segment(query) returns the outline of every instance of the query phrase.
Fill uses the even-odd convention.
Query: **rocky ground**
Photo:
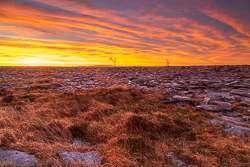
[[[0,67],[0,88],[11,89],[17,89],[32,90],[30,89],[53,91],[60,91],[65,92],[69,91],[84,90],[103,87],[123,86],[127,85],[134,86],[139,89],[144,89],[150,92],[160,91],[166,93],[166,99],[162,102],[167,103],[175,103],[181,107],[186,103],[192,103],[198,108],[216,113],[224,120],[235,124],[248,126],[250,117],[250,66],[245,65],[241,66],[202,66],[180,67],[73,67],[69,68],[65,67]],[[230,126],[230,130],[227,131],[231,134],[240,133],[241,136],[246,136],[246,133],[237,132],[234,126]],[[220,123],[213,120],[212,123]]]
[[[203,66],[181,67],[73,67],[69,68],[63,67],[0,67],[0,87],[9,90],[41,90],[61,92],[75,91],[80,89],[84,90],[103,87],[124,86],[129,85],[139,89],[145,89],[152,93],[157,92],[163,92],[166,96],[161,102],[168,104],[175,104],[181,108],[185,108],[187,102],[199,109],[209,111],[219,116],[219,119],[214,119],[206,120],[213,124],[217,124],[225,126],[225,132],[232,136],[237,135],[243,137],[249,137],[250,131],[250,66],[244,65],[242,66]],[[9,101],[8,96],[1,100]],[[65,160],[66,153],[61,153]],[[180,161],[172,157],[173,161]],[[3,156],[1,152],[0,157]]]
[[[165,92],[168,97],[173,97],[178,95],[178,98],[186,97],[193,98],[197,104],[203,100],[206,100],[200,108],[201,108],[213,111],[218,110],[228,110],[229,105],[241,102],[250,103],[250,66],[244,65],[246,66],[207,66],[177,67],[95,67],[74,67],[70,68],[56,67],[0,67],[0,88],[11,89],[22,89],[27,90],[32,89],[54,91],[67,91],[84,90],[103,87],[122,86],[128,85],[135,86],[139,89],[145,89],[152,92],[157,91]],[[249,108],[241,106],[240,109],[245,110],[249,110]],[[205,106],[209,103],[215,106]],[[168,99],[170,103],[175,103]]]

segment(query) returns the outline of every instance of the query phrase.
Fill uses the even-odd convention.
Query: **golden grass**
[[[29,91],[7,91],[3,89],[0,92],[1,99],[0,106],[0,146],[2,150],[19,150],[36,156],[41,166],[68,166],[64,162],[59,159],[57,151],[74,151],[79,152],[96,151],[100,153],[103,159],[103,166],[173,166],[172,162],[163,155],[170,153],[181,160],[189,164],[200,166],[250,166],[250,148],[249,139],[235,136],[231,137],[225,134],[222,126],[213,126],[204,121],[208,118],[216,117],[206,112],[197,110],[191,106],[187,106],[187,109],[181,109],[173,105],[168,105],[155,101],[161,97],[159,93],[155,95],[141,90],[137,90],[127,87],[118,87],[106,89],[96,89],[92,90],[62,93],[31,90]],[[75,148],[70,146],[75,136],[84,141],[92,143],[92,146]],[[9,101],[2,100],[11,94],[14,98]],[[84,166],[80,164],[76,166]]]

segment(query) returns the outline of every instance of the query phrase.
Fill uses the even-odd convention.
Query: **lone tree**
[[[170,66],[170,62],[169,59],[166,58],[166,65],[169,66]]]
[[[114,63],[114,67],[117,60],[116,58],[109,57],[111,58],[108,59]]]

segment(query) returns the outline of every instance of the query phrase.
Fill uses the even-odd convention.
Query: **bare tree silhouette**
[[[169,59],[166,58],[166,65],[169,66],[170,66],[170,62]]]
[[[117,60],[116,58],[109,57],[111,58],[108,59],[114,63],[114,67]]]

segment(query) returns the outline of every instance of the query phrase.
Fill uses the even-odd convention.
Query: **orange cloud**
[[[198,10],[190,5],[181,1],[179,6],[175,1],[164,2],[166,1],[157,0],[155,4],[151,1],[146,1],[142,5],[133,7],[136,9],[115,10],[117,6],[106,9],[105,2],[101,1],[97,4],[90,2],[71,0],[57,0],[53,1],[43,0],[11,0],[7,1],[0,1],[1,8],[0,15],[0,47],[1,51],[0,58],[1,62],[14,62],[21,64],[25,62],[30,63],[58,65],[64,65],[68,61],[67,65],[92,64],[109,64],[107,57],[114,56],[118,58],[117,65],[165,65],[165,58],[170,59],[172,65],[215,64],[220,64],[224,62],[231,64],[243,64],[250,61],[248,57],[250,41],[248,37],[250,32],[246,25],[244,18],[237,20],[237,18],[231,17],[223,10],[216,9],[215,12],[210,8],[208,2],[201,3]],[[132,3],[132,1],[121,2],[124,3]],[[132,4],[138,5],[139,1]],[[120,5],[118,9],[124,9]],[[237,55],[239,57],[236,62]]]

